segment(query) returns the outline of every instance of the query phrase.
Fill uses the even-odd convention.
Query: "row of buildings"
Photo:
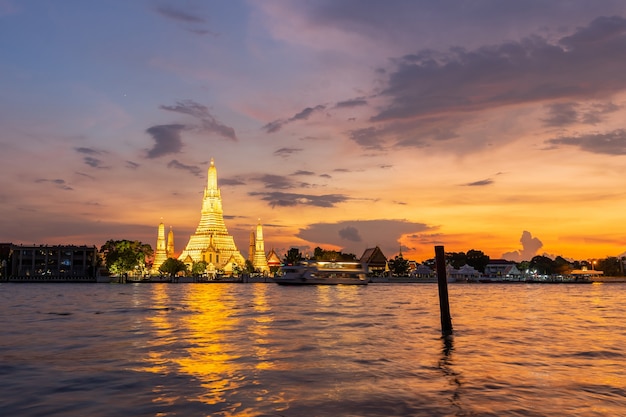
[[[176,258],[181,261],[191,270],[194,264],[204,263],[206,267],[204,271],[197,271],[209,276],[221,273],[228,275],[244,270],[247,262],[237,247],[233,238],[228,232],[224,220],[221,192],[218,186],[217,171],[213,159],[211,159],[204,191],[200,219],[195,232],[190,237],[183,251],[176,256],[174,246],[174,234],[171,226],[166,241],[165,226],[162,220],[158,227],[156,246],[151,274],[160,275],[159,268],[168,258]],[[29,246],[6,244],[0,244],[0,278],[22,277],[26,280],[55,280],[93,280],[97,274],[98,252],[96,246]],[[493,260],[482,273],[467,265],[457,269],[448,266],[447,275],[452,281],[469,281],[483,279],[519,280],[522,275],[515,263],[503,260]],[[250,234],[248,262],[256,272],[267,275],[273,266],[280,266],[281,258],[272,250],[266,254],[261,220]],[[371,276],[384,277],[390,275],[386,258],[379,247],[367,248],[359,260],[367,266]],[[411,278],[426,279],[433,278],[435,274],[432,268],[409,261],[409,273]]]
[[[97,275],[98,255],[98,250],[96,246],[57,245],[53,246],[43,245],[16,245],[9,243],[0,243],[0,279],[7,279],[11,277],[15,280],[42,281],[93,281]]]
[[[176,257],[174,246],[174,233],[171,226],[166,240],[164,222],[158,224],[157,239],[151,274],[159,274],[159,267],[169,258],[176,258],[184,263],[190,271],[193,265],[202,262],[206,265],[205,274],[212,275],[219,273],[231,274],[246,267],[246,260],[237,247],[233,238],[228,232],[224,221],[222,201],[217,179],[217,170],[212,157],[208,170],[207,181],[204,190],[200,220],[195,232],[190,237],[183,251]],[[61,280],[76,280],[93,278],[97,274],[98,252],[97,247],[79,246],[15,245],[9,243],[0,245],[0,278],[14,277],[26,280],[53,280],[54,276]],[[273,249],[266,255],[262,226],[259,220],[255,230],[251,231],[248,261],[258,273],[269,274],[271,266],[279,266],[281,261]]]

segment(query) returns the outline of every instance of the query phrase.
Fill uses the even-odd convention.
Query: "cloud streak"
[[[371,121],[385,121],[478,111],[486,108],[549,100],[580,99],[590,96],[601,97],[610,97],[618,90],[626,90],[626,55],[613,52],[626,50],[626,18],[616,17],[598,17],[588,25],[554,43],[538,36],[529,37],[517,42],[512,41],[470,50],[455,48],[445,52],[426,50],[396,58],[395,64],[380,95],[390,100],[388,104],[372,117]]]
[[[178,101],[174,106],[161,105],[160,108],[167,111],[188,115],[200,121],[201,125],[197,127],[200,131],[214,134],[233,141],[237,141],[237,137],[233,128],[222,123],[211,113],[207,107],[191,100]]]
[[[607,133],[597,133],[583,134],[576,136],[567,136],[548,140],[547,143],[556,147],[564,146],[574,146],[584,151],[598,154],[613,155],[626,155],[626,130],[622,129],[618,129]]]
[[[267,133],[274,133],[279,131],[286,125],[297,121],[306,120],[313,114],[323,111],[327,107],[324,105],[318,105],[314,107],[308,107],[304,109],[290,118],[286,119],[279,119],[271,122],[262,127]]]
[[[402,236],[433,230],[426,224],[404,220],[382,219],[372,220],[349,220],[332,223],[317,223],[311,224],[299,230],[297,237],[317,245],[330,245],[342,247],[355,254],[359,257],[367,247],[379,246],[388,257],[398,251]]]
[[[193,165],[187,165],[180,162],[176,160],[172,160],[168,163],[167,167],[169,168],[181,170],[189,172],[195,176],[201,176],[203,172],[204,171],[197,166]]]
[[[154,139],[155,143],[154,145],[147,153],[147,158],[152,159],[160,157],[165,155],[178,153],[182,150],[183,144],[180,133],[186,129],[185,125],[179,124],[169,124],[167,125],[159,125],[150,127],[145,131]]]
[[[314,195],[297,193],[275,192],[249,192],[250,196],[258,197],[263,201],[267,202],[272,208],[279,207],[313,206],[315,207],[332,208],[339,204],[351,200],[348,196],[341,194]]]
[[[156,11],[160,13],[162,16],[178,21],[186,23],[204,23],[205,19],[198,16],[182,10],[174,8],[170,6],[162,6],[156,8]]]
[[[67,191],[72,191],[73,189],[72,187],[67,184],[65,180],[61,179],[38,179],[34,181],[36,182],[34,183],[50,183],[56,186],[56,188],[61,189]]]

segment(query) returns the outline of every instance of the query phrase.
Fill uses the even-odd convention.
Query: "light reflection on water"
[[[437,284],[378,284],[366,286],[308,287],[283,287],[272,284],[149,284],[121,285],[35,284],[0,284],[0,375],[4,385],[0,393],[0,414],[27,416],[436,416],[601,416],[626,414],[626,397],[623,347],[626,343],[626,325],[621,317],[626,307],[625,285],[529,285],[521,284],[449,285],[454,335],[445,341],[440,337]]]

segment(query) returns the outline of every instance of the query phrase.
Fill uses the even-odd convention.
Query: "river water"
[[[626,284],[449,284],[449,295],[455,335],[447,342],[441,338],[437,284],[372,284],[367,286],[285,287],[271,284],[7,284],[0,284],[0,415],[9,416],[377,416],[626,416]]]

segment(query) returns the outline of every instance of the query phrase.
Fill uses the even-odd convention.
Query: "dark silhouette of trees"
[[[388,266],[393,275],[398,276],[407,276],[410,268],[408,260],[404,259],[401,254],[396,256],[392,259],[388,260]]]
[[[485,268],[489,263],[490,257],[486,255],[481,251],[472,249],[467,252],[466,256],[467,260],[467,264],[483,274],[485,270]]]
[[[554,268],[554,261],[546,256],[538,255],[531,259],[529,266],[531,270],[536,270],[538,274],[543,275],[552,275]]]
[[[356,255],[349,253],[345,253],[338,251],[321,249],[323,248],[317,246],[314,250],[314,259],[320,261],[356,261],[357,259]]]
[[[445,256],[448,264],[457,269],[458,269],[467,264],[468,265],[476,269],[477,271],[484,272],[486,265],[490,262],[490,257],[486,255],[480,250],[471,249],[467,253],[461,252],[446,252]]]
[[[599,260],[596,265],[598,270],[602,270],[605,276],[618,276],[622,275],[622,266],[620,266],[620,259],[617,257],[607,257],[607,258]]]
[[[572,272],[573,267],[571,263],[562,257],[558,256],[554,259],[553,264],[553,274],[566,275]]]
[[[457,269],[458,269],[467,263],[467,257],[465,253],[463,252],[446,252],[445,254],[445,258],[448,264]]]
[[[298,248],[290,248],[288,252],[286,254],[283,259],[283,264],[288,265],[296,265],[302,262],[304,258],[303,258],[302,254]]]

